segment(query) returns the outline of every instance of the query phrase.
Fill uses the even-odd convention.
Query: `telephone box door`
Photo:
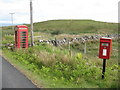
[[[15,47],[18,48],[28,48],[28,27],[24,25],[17,25],[15,28]]]

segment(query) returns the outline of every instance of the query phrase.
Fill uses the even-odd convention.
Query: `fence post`
[[[55,40],[55,45],[57,48],[58,45],[56,37]]]
[[[68,46],[69,54],[71,57],[71,52],[70,41],[68,39]]]
[[[84,42],[84,54],[86,54],[86,42]]]

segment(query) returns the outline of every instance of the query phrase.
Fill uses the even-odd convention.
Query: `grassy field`
[[[55,47],[50,45],[45,44],[41,44],[38,46],[31,47],[27,50],[22,50],[24,49],[17,50],[13,49],[13,50],[8,49],[5,47],[3,47],[3,55],[9,59],[7,60],[16,66],[16,67],[26,75],[35,83],[40,87],[49,88],[117,88],[118,86],[118,60],[118,53],[116,53],[116,51],[117,41],[114,41],[113,44],[113,53],[110,60],[107,61],[107,64],[105,78],[104,80],[101,79],[102,65],[102,59],[100,59],[97,57],[98,53],[99,42],[93,43],[88,43],[87,46],[87,52],[88,53],[84,54],[82,49],[83,49],[81,44],[76,45],[71,45],[71,47],[73,46],[72,51],[72,55],[71,57],[67,48],[61,49],[59,47]],[[5,37],[4,42],[9,39],[6,38],[14,38],[11,36],[7,37]]]
[[[99,50],[99,41],[94,41],[96,42],[87,42],[86,45],[86,55],[84,52],[84,47],[85,45],[81,43],[82,44],[78,43],[71,44],[71,51],[83,53],[83,54],[86,58],[91,60],[92,62],[96,62],[96,65],[98,65],[102,66],[102,59],[100,59],[98,58]],[[110,66],[116,64],[118,64],[118,40],[113,40],[112,44],[113,48],[112,46],[112,51],[111,58],[108,60],[106,61],[108,62],[107,65]],[[68,45],[64,46],[63,47],[67,49],[68,47]]]
[[[55,34],[59,34],[63,33],[72,34],[89,33],[116,33],[117,31],[117,24],[111,23],[100,22],[91,20],[50,20],[52,21],[48,21],[39,23],[35,23],[34,25],[34,29],[37,31],[47,32],[53,34],[53,35]]]
[[[34,73],[28,78],[30,78],[39,86],[45,87],[48,88],[71,88],[117,88],[118,86],[118,75],[117,77],[118,69],[118,65],[114,63],[110,63],[110,65],[107,65],[106,70],[105,78],[103,81],[101,78],[102,64],[102,60],[98,59],[96,61],[94,60],[89,59],[85,57],[80,53],[76,53],[74,57],[73,55],[72,58],[68,55],[68,51],[64,50],[65,51],[57,49],[56,51],[54,47],[45,46],[41,46],[43,47],[34,47],[34,49],[29,48],[29,50],[23,52],[23,50],[15,51],[14,52],[9,50],[4,49],[3,52],[10,60],[11,62],[15,62],[13,63],[18,65],[16,66],[23,69],[21,70],[24,71]],[[36,79],[33,79],[35,75]],[[99,62],[100,64],[97,63]],[[41,83],[43,84],[40,84]]]
[[[36,83],[38,87],[51,88],[117,88],[118,86],[118,71],[120,68],[118,65],[118,42],[117,40],[113,40],[113,47],[112,52],[111,59],[107,61],[106,71],[104,80],[101,79],[102,71],[102,59],[99,59],[98,56],[99,43],[98,41],[94,42],[86,43],[87,47],[86,51],[87,51],[85,55],[83,52],[84,46],[85,45],[81,43],[77,43],[71,44],[71,55],[68,49],[68,45],[64,46],[63,47],[62,45],[63,49],[56,47],[43,43],[33,47],[29,47],[27,50],[19,49],[21,50],[12,49],[8,49],[8,48],[4,46],[2,47],[3,55],[6,59],[22,72],[30,79],[35,83]],[[39,39],[52,39],[56,37],[58,38],[69,37],[78,37],[84,35],[102,34],[107,33],[109,34],[118,32],[117,24],[115,23],[109,23],[101,22],[90,20],[49,20],[51,21],[40,22],[38,23],[34,23],[34,29],[35,33],[34,34],[35,36],[39,36],[40,34],[41,38]],[[12,27],[3,27],[2,44],[13,43],[14,43],[14,35],[13,37],[14,32],[10,28]],[[11,36],[7,35],[5,34],[12,34]]]
[[[34,31],[37,32],[49,33],[53,35],[64,34],[78,34],[85,33],[83,34],[88,33],[86,34],[90,33],[94,33],[99,34],[106,33],[110,34],[108,33],[118,33],[118,24],[116,23],[110,23],[102,22],[91,20],[49,20],[51,21],[47,21],[34,23]],[[11,27],[3,27],[4,32],[14,33],[13,32],[11,29],[10,31]],[[27,24],[28,27],[31,27],[29,26],[31,25]],[[5,30],[10,30],[8,31]]]

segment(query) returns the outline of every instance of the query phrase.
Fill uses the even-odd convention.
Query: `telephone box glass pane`
[[[23,43],[27,43],[25,42],[20,42]]]
[[[26,39],[22,39],[21,41],[26,41]]]
[[[21,37],[21,39],[26,39],[26,37]]]
[[[21,32],[21,36],[26,36],[26,32]]]
[[[25,32],[20,32],[23,33],[27,33]]]
[[[26,34],[22,34],[21,36],[26,36]]]
[[[26,38],[21,38],[21,43],[26,43]]]
[[[25,48],[26,44],[21,44],[21,47],[24,48]]]

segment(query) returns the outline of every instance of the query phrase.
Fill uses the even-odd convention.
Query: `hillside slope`
[[[87,33],[117,33],[118,31],[118,24],[116,23],[109,23],[97,21],[91,20],[51,20],[47,21],[34,23],[34,31],[37,32],[42,32],[54,34],[62,34],[60,33],[72,34]],[[28,24],[26,25],[30,27],[30,25]],[[9,28],[10,30],[10,27],[6,27]]]
[[[117,29],[118,24],[112,23],[101,22],[97,21],[89,20],[49,20],[51,21],[39,22],[34,24],[34,30],[37,31],[47,32],[50,33],[55,34],[59,33],[57,34],[66,33],[72,34],[85,33],[117,33],[117,31],[118,27]]]

